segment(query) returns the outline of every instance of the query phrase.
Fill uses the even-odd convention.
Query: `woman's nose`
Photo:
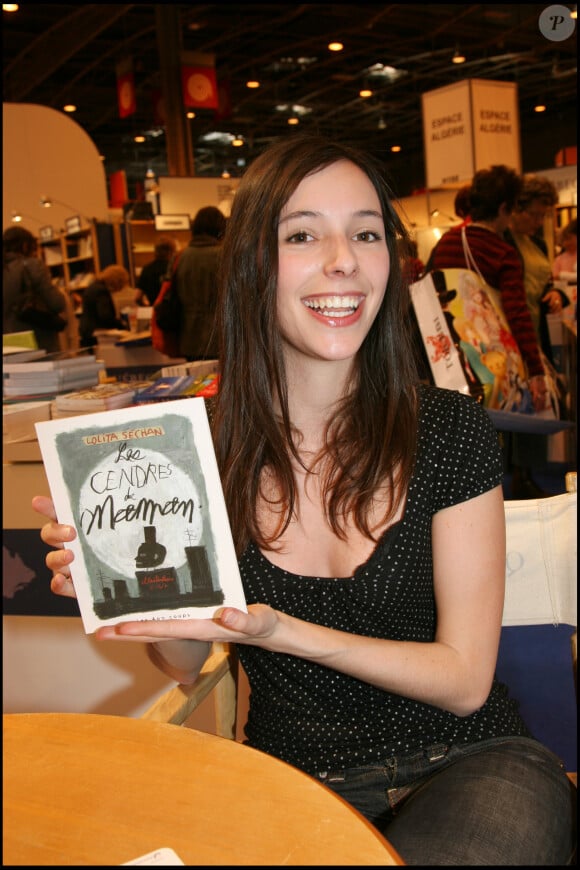
[[[331,241],[328,247],[328,252],[326,260],[326,270],[330,273],[349,275],[355,274],[358,269],[358,261],[351,240],[344,237],[337,237]]]

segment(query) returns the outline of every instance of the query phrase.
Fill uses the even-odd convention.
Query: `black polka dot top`
[[[251,542],[239,562],[248,604],[260,602],[303,620],[360,635],[426,642],[433,641],[436,623],[431,545],[431,520],[437,511],[484,493],[502,482],[502,464],[498,437],[485,410],[471,398],[454,391],[424,386],[420,387],[420,420],[417,461],[403,518],[385,532],[368,561],[350,578],[303,577],[273,566]],[[485,705],[469,717],[460,717],[433,706],[384,691],[351,677],[288,654],[274,653],[239,644],[238,652],[252,689],[246,735],[248,744],[282,759],[310,773],[380,763],[393,755],[410,754],[438,743],[471,743],[492,737],[508,735],[530,736],[504,686],[495,681]]]

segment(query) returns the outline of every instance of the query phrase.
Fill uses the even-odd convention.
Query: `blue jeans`
[[[322,772],[315,777],[349,802],[379,829],[409,865],[438,866],[514,866],[518,865],[561,866],[575,863],[576,837],[576,788],[569,780],[559,759],[535,739],[517,737],[492,739],[465,746],[436,745],[412,756],[389,758],[381,765]]]

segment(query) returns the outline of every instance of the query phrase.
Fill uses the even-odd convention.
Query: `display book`
[[[86,634],[92,634],[100,627],[130,620],[210,618],[225,605],[247,610],[203,397],[109,411],[37,423],[36,431],[58,522],[74,526],[78,537],[68,545],[76,556],[70,569]]]
[[[100,373],[105,371],[104,360],[98,360],[94,354],[80,355],[72,352],[71,354],[48,354],[40,359],[21,362],[7,362],[3,364],[3,393],[4,397],[54,395],[59,393],[93,385],[99,382]]]
[[[52,418],[90,413],[129,406],[133,403],[136,392],[152,385],[153,380],[146,380],[139,382],[130,382],[118,381],[107,383],[101,383],[82,389],[57,395],[51,404],[51,414]]]

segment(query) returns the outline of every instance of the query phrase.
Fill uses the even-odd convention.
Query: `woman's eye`
[[[353,237],[356,239],[365,242],[376,241],[381,239],[383,237],[377,232],[368,230],[366,231],[362,231],[358,233]]]
[[[305,231],[299,231],[292,234],[287,238],[287,242],[292,243],[298,243],[305,242],[312,238],[310,234]]]

